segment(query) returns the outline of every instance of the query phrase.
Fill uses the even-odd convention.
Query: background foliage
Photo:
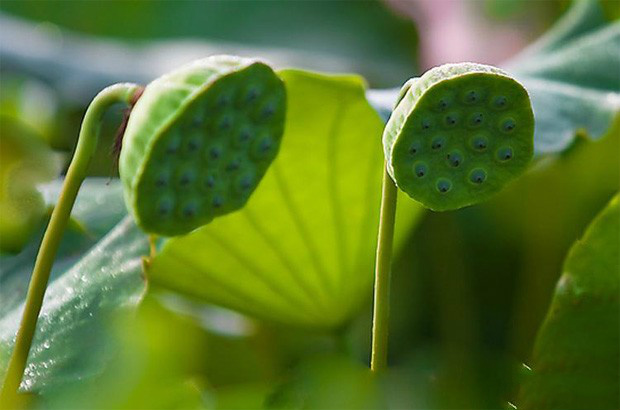
[[[620,22],[614,20],[614,2],[578,2],[568,11],[568,3],[514,1],[466,3],[479,19],[462,23],[471,30],[481,24],[510,24],[532,40],[566,11],[564,18],[542,37],[508,62],[491,61],[514,73],[531,91],[537,120],[536,159],[528,173],[487,203],[448,213],[424,212],[413,202],[400,198],[396,263],[393,276],[389,373],[377,381],[368,375],[371,281],[379,190],[382,121],[389,113],[397,87],[427,64],[418,49],[426,40],[413,22],[425,18],[420,10],[407,14],[389,2],[120,2],[111,5],[94,2],[53,3],[5,1],[0,4],[1,197],[0,314],[0,375],[8,357],[35,254],[48,213],[59,192],[59,180],[42,186],[24,211],[22,250],[4,246],[9,219],[4,209],[17,198],[8,187],[18,179],[26,191],[60,174],[55,164],[71,151],[86,104],[98,89],[112,82],[130,80],[146,82],[173,66],[214,51],[266,56],[280,66],[362,74],[371,88],[358,76],[308,74],[297,70],[283,70],[295,121],[288,123],[281,154],[247,208],[182,238],[159,243],[159,253],[143,277],[142,256],[148,254],[147,239],[126,215],[118,184],[109,151],[120,109],[107,118],[92,174],[80,194],[52,276],[23,386],[25,403],[34,408],[182,408],[504,408],[509,401],[524,408],[617,408],[618,367],[617,317],[603,312],[617,311],[618,287],[617,199],[586,228],[619,189]],[[16,135],[33,142],[25,152],[7,150]],[[31,177],[14,177],[15,165],[34,160]],[[584,302],[573,312],[575,288]],[[533,368],[532,372],[521,370],[523,361]]]

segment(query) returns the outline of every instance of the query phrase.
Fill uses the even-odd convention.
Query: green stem
[[[42,241],[36,260],[27,294],[22,320],[16,336],[15,346],[10,360],[0,396],[0,404],[12,403],[15,399],[25,368],[29,352],[35,331],[38,316],[40,312],[54,259],[58,249],[61,238],[66,226],[79,189],[87,173],[88,166],[96,149],[101,119],[106,110],[115,103],[121,103],[132,104],[142,86],[126,83],[113,85],[102,90],[93,100],[89,106],[82,123],[75,153],[68,169],[60,196],[54,209],[48,226]]]
[[[387,368],[389,305],[391,266],[392,249],[394,232],[396,204],[397,200],[397,189],[385,167],[384,169],[381,206],[375,270],[374,301],[372,335],[371,370],[379,373]]]

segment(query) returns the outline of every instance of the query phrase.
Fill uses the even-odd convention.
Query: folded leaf
[[[532,372],[527,376],[520,393],[518,409],[551,409],[611,409],[620,407],[620,197],[616,196],[602,212],[595,218],[582,239],[574,244],[565,262],[564,272],[557,285],[554,297],[547,316],[538,334],[532,360]]]
[[[281,74],[287,89],[287,122],[280,152],[273,165],[243,210],[222,218],[186,236],[170,239],[155,258],[149,270],[149,277],[155,283],[195,297],[264,319],[300,326],[322,328],[338,326],[348,319],[371,293],[383,160],[381,145],[382,121],[366,100],[362,80],[355,76],[328,76],[286,69]],[[402,233],[407,232],[420,208],[411,201],[403,199],[398,224]]]

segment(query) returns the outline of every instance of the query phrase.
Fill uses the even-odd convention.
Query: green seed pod
[[[497,68],[473,63],[445,64],[432,69],[419,78],[407,82],[400,93],[399,100],[385,128],[383,140],[388,172],[398,187],[414,199],[432,210],[441,211],[456,209],[482,201],[501,189],[525,170],[533,155],[534,118],[528,93],[520,84],[503,71]]]
[[[147,232],[169,236],[187,233],[219,216],[241,208],[255,189],[277,153],[284,128],[286,100],[284,84],[269,66],[257,60],[226,56],[217,56],[200,60],[161,77],[149,84],[132,110],[124,135],[119,161],[119,169],[124,188],[125,201],[139,226]]]

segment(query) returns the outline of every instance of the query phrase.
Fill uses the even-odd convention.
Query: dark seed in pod
[[[465,101],[469,103],[474,103],[478,101],[479,97],[477,92],[473,90],[471,90],[466,94]]]
[[[213,199],[212,203],[214,208],[220,208],[223,204],[223,199],[220,195],[216,195]]]
[[[434,150],[438,150],[442,148],[444,143],[443,139],[441,138],[437,138],[432,141],[431,148]]]
[[[502,96],[497,96],[493,101],[493,105],[497,108],[502,108],[506,107],[507,103],[507,101],[506,97]]]
[[[449,153],[447,156],[449,163],[452,167],[457,167],[461,164],[463,159],[461,154],[457,151],[456,151]]]
[[[232,119],[228,116],[224,116],[220,121],[218,126],[221,131],[224,131],[229,130],[232,124]]]
[[[452,185],[450,181],[446,179],[440,179],[439,181],[438,179],[436,186],[437,190],[441,193],[445,193],[449,191],[450,190]]]
[[[487,140],[486,138],[482,136],[478,136],[473,139],[472,143],[472,147],[477,150],[480,151],[484,151],[487,147]]]
[[[255,101],[259,94],[259,93],[257,89],[253,87],[247,92],[246,99],[247,102],[251,102]]]
[[[212,175],[208,175],[205,179],[205,186],[208,188],[213,188],[215,185],[215,177]]]
[[[183,209],[183,215],[186,217],[190,218],[196,215],[196,205],[193,203],[188,203]]]
[[[229,171],[234,171],[240,168],[240,161],[235,159],[236,160],[231,161],[226,167],[226,170]]]
[[[222,154],[222,149],[218,147],[212,147],[209,152],[209,155],[211,159],[215,160],[220,158]]]
[[[440,99],[437,105],[438,107],[441,111],[445,110],[448,106],[448,104],[446,100],[442,99]]]
[[[516,126],[516,122],[512,119],[507,119],[502,122],[502,130],[505,132],[510,132],[514,130]]]
[[[453,126],[457,124],[457,119],[455,115],[447,115],[445,118],[445,124],[449,126]]]
[[[409,149],[409,154],[414,155],[418,153],[420,149],[420,144],[417,142],[413,142],[415,143],[412,143]]]
[[[414,169],[415,175],[420,178],[425,176],[427,171],[426,165],[422,163],[414,165]]]
[[[509,147],[503,147],[498,150],[497,155],[498,159],[502,161],[506,161],[510,160],[513,156],[513,152],[511,148]]]
[[[474,169],[470,175],[470,181],[476,184],[480,184],[485,181],[486,177],[486,173],[484,170],[480,169]]]
[[[482,124],[483,122],[483,114],[481,113],[476,113],[472,115],[470,119],[470,125],[476,127]]]
[[[421,127],[423,130],[427,130],[431,128],[431,124],[429,119],[423,119],[421,122]]]
[[[273,104],[269,103],[271,104],[267,104],[263,109],[261,113],[261,115],[263,119],[267,119],[271,117],[275,112],[275,108]]]

